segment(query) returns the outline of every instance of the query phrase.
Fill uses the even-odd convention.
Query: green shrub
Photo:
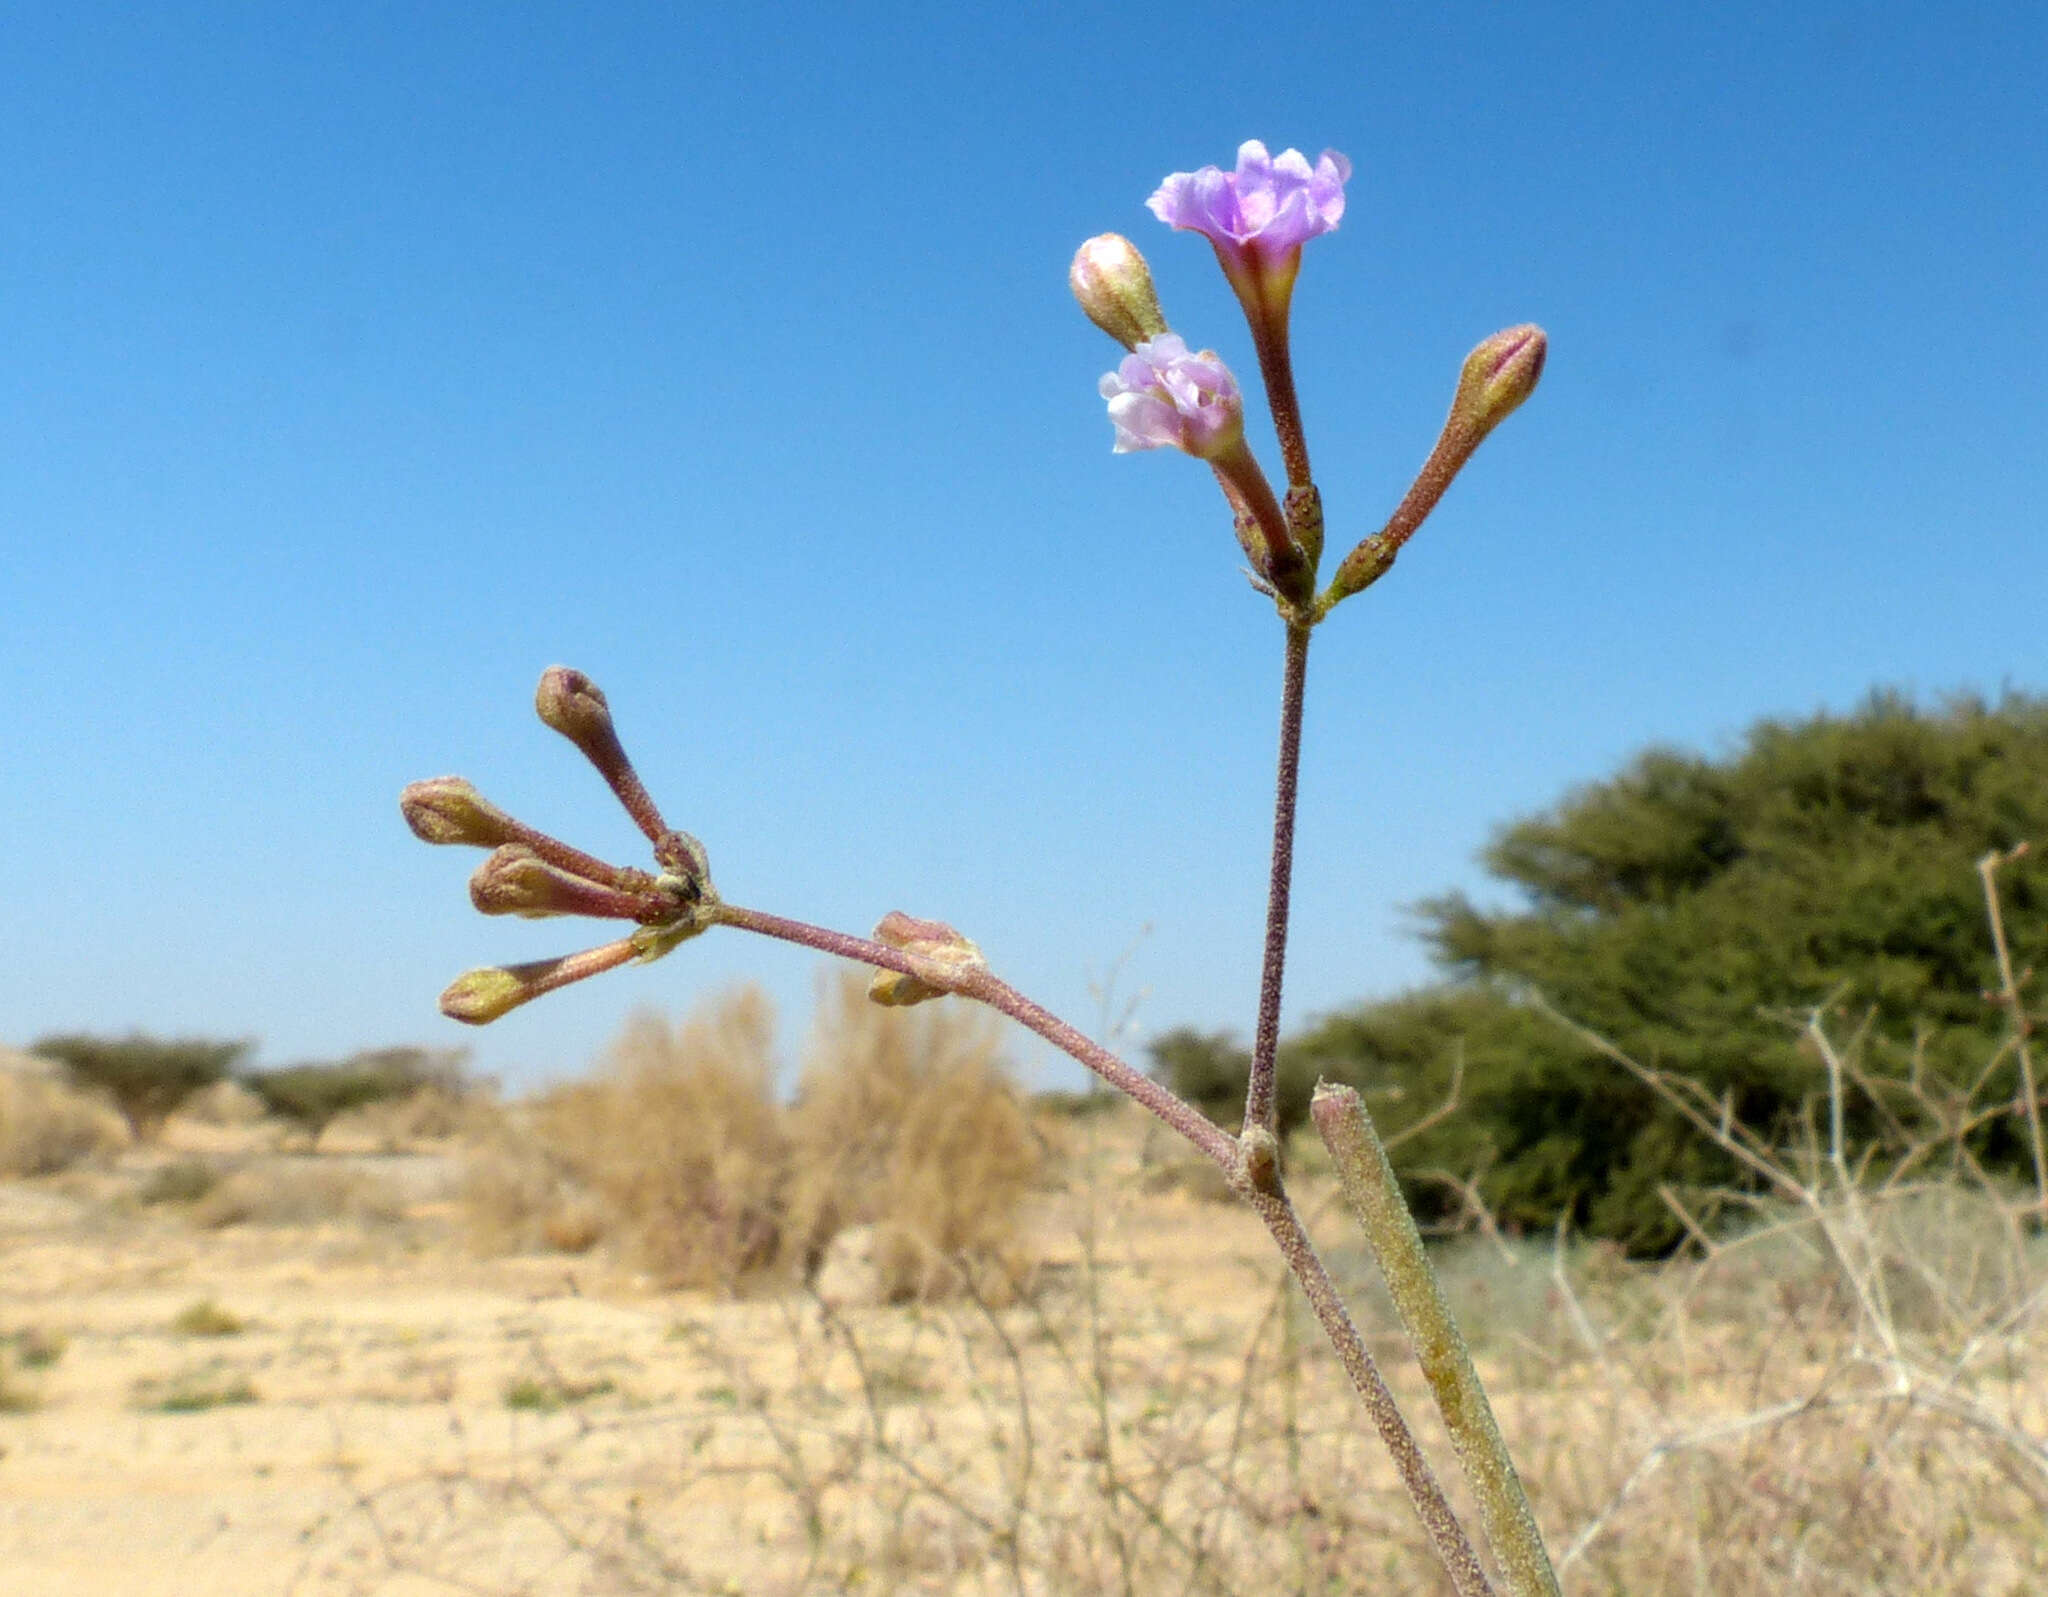
[[[167,1378],[138,1380],[134,1389],[134,1401],[138,1408],[165,1414],[203,1413],[219,1407],[255,1404],[260,1397],[248,1377],[213,1364],[182,1372]]]
[[[1506,825],[1484,853],[1485,865],[1521,902],[1487,909],[1456,893],[1419,906],[1424,935],[1454,983],[1331,1017],[1290,1044],[1289,1058],[1365,1089],[1389,1131],[1433,1107],[1463,1052],[1462,1107],[1395,1154],[1424,1209],[1456,1207],[1450,1188],[1422,1177],[1433,1168],[1471,1179],[1505,1224],[1546,1228],[1560,1215],[1642,1253],[1675,1243],[1681,1225],[1661,1194],[1741,1184],[1747,1177],[1647,1089],[1521,1000],[1533,992],[1647,1066],[1686,1076],[1767,1138],[1791,1138],[1820,1081],[1790,1018],[1831,1000],[1864,1023],[1867,1068],[1902,1077],[1917,1064],[1932,1091],[1958,1089],[1995,1058],[2007,1019],[1983,994],[1997,984],[1976,861],[2029,836],[2048,843],[2048,700],[2012,694],[1994,706],[1970,698],[1927,712],[1894,695],[1875,695],[1856,714],[1760,724],[1723,760],[1654,749],[1543,814]],[[1999,879],[2015,966],[2048,968],[2048,863],[2038,854],[2008,868]],[[1970,1150],[1991,1169],[2022,1166],[2026,1148],[2011,1117],[1987,1119]],[[1849,1133],[1860,1145],[1878,1131],[1882,1112],[1869,1094],[1851,1093]],[[2017,1066],[2005,1055],[1982,1101],[2014,1091]],[[1903,1092],[1890,1113],[1925,1113]]]
[[[554,1377],[521,1376],[508,1383],[503,1394],[503,1403],[508,1409],[545,1414],[616,1391],[615,1383],[606,1378],[578,1382]]]
[[[170,1329],[177,1334],[192,1337],[223,1337],[241,1334],[248,1326],[243,1319],[209,1298],[195,1301],[179,1312],[170,1322]]]
[[[399,1098],[430,1088],[460,1087],[460,1055],[410,1047],[396,1047],[361,1052],[337,1062],[300,1064],[245,1074],[241,1082],[260,1099],[269,1113],[298,1125],[315,1144],[330,1123],[341,1115],[373,1104]]]

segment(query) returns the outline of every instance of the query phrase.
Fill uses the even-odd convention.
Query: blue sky
[[[2048,687],[2041,335],[2048,290],[2048,15],[2037,6],[1523,6],[785,7],[23,7],[0,22],[0,588],[1,1041],[69,1028],[257,1036],[270,1063],[398,1041],[462,1043],[514,1085],[583,1069],[635,1006],[682,1009],[736,979],[763,981],[799,1041],[818,961],[729,931],[469,1032],[437,1017],[434,995],[464,967],[581,947],[583,924],[485,921],[467,908],[468,854],[414,844],[393,803],[406,780],[457,771],[519,815],[596,851],[637,860],[637,839],[586,767],[530,715],[539,670],[568,662],[598,679],[670,820],[699,834],[732,899],[858,931],[893,907],[954,921],[1024,990],[1090,1024],[1089,984],[1149,925],[1121,976],[1148,1025],[1248,1026],[1256,992],[1279,625],[1243,582],[1212,482],[1185,458],[1116,457],[1094,383],[1117,351],[1071,305],[1063,274],[1080,239],[1118,229],[1149,253],[1173,325],[1253,374],[1246,336],[1205,243],[1161,229],[1142,204],[1164,173],[1229,160],[1241,139],[1347,152],[1356,166],[1344,228],[1310,246],[1294,308],[1298,377],[1336,549],[1376,528],[1429,448],[1464,351],[1499,326],[1538,320],[1553,341],[1542,390],[1483,450],[1390,578],[1319,631],[1311,668],[1290,1020],[1426,978],[1400,905],[1463,884],[1488,833],[1655,741],[1721,750],[1754,718],[1850,707],[1870,688]],[[1038,1080],[1073,1078],[1024,1045]]]

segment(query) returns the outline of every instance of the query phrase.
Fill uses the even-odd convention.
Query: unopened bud
[[[1547,337],[1541,329],[1531,323],[1500,331],[1477,346],[1465,360],[1452,412],[1453,424],[1461,420],[1471,432],[1470,444],[1472,448],[1533,393],[1542,374],[1547,355]]]
[[[515,914],[529,918],[571,915],[634,920],[650,925],[673,918],[686,904],[681,882],[634,873],[646,890],[629,891],[595,881],[549,862],[523,843],[501,845],[472,875],[470,883],[471,902],[484,914]]]
[[[910,973],[881,969],[871,979],[868,995],[872,1002],[889,1007],[904,1007],[946,994],[964,977],[987,967],[978,946],[945,923],[917,918],[891,911],[875,928],[876,940],[909,956],[916,969]]]
[[[1079,248],[1070,267],[1070,287],[1088,318],[1128,350],[1168,331],[1145,258],[1127,238],[1110,232],[1090,239]]]
[[[1464,361],[1454,401],[1435,447],[1385,528],[1361,541],[1342,562],[1315,606],[1319,614],[1378,580],[1390,568],[1401,549],[1435,507],[1456,476],[1491,431],[1535,391],[1547,357],[1547,337],[1538,326],[1525,324],[1499,332],[1478,345]]]
[[[634,769],[617,734],[604,693],[583,672],[556,665],[545,670],[536,689],[536,711],[541,720],[573,743],[601,774],[627,812],[650,840],[659,844],[669,830]]]
[[[600,769],[624,757],[604,693],[583,672],[555,665],[544,672],[537,687],[535,703],[537,715],[545,724],[571,741]]]
[[[511,840],[521,830],[511,818],[484,799],[466,779],[450,776],[411,783],[401,792],[400,809],[413,834],[429,844],[461,844],[491,848]]]
[[[440,996],[439,1006],[443,1014],[464,1024],[483,1025],[549,992],[640,958],[640,949],[630,938],[561,958],[469,971],[449,985]]]
[[[439,1006],[443,1015],[466,1024],[479,1025],[488,1023],[537,996],[514,970],[503,968],[484,968],[467,972],[447,987],[440,996]]]

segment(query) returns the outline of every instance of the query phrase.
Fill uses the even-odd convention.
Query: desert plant
[[[1960,697],[1932,711],[1880,692],[1853,713],[1758,724],[1722,759],[1651,749],[1543,813],[1503,826],[1485,853],[1486,868],[1522,902],[1483,910],[1458,893],[1419,906],[1424,933],[1453,982],[1328,1017],[1288,1046],[1306,1068],[1374,1093],[1465,1069],[1466,1110],[1409,1148],[1400,1164],[1413,1197],[1435,1207],[1448,1192],[1425,1171],[1471,1176],[1503,1223],[1544,1229],[1559,1217],[1647,1254],[1671,1248],[1683,1234],[1659,1189],[1707,1189],[1747,1180],[1741,1165],[1632,1076],[1597,1067],[1596,1057],[1521,1001],[1532,991],[1630,1054],[1689,1077],[1769,1140],[1794,1126],[1811,1079],[1810,1043],[1777,1018],[1831,992],[1858,1011],[1873,1038],[1956,1087],[1967,1081],[2006,1022],[1982,994],[2000,985],[1969,864],[2048,823],[2048,701],[2013,693],[1994,703]],[[2006,872],[2014,967],[2048,963],[2048,874],[2030,859]],[[1989,1167],[2025,1171],[2031,1160],[2021,1122],[1984,1123],[1972,1152]],[[1874,1146],[1884,1132],[1868,1102],[1849,1103],[1851,1141]],[[1997,1064],[2006,1089],[2022,1096],[2015,1056]],[[1392,1125],[1407,1111],[1376,1095]]]
[[[252,1046],[247,1040],[159,1039],[137,1033],[119,1039],[72,1033],[46,1037],[33,1044],[30,1051],[63,1064],[77,1084],[103,1092],[123,1116],[137,1142],[152,1141],[166,1119],[191,1095],[224,1078]]]
[[[66,1083],[9,1069],[0,1069],[0,1175],[31,1177],[56,1173],[86,1161],[107,1157],[127,1145],[131,1137],[125,1122],[99,1098],[87,1095]]]
[[[534,1196],[533,1224],[558,1242],[602,1228],[623,1239],[640,1260],[670,1283],[732,1289],[747,1275],[773,1264],[780,1244],[780,1195],[786,1156],[780,1110],[774,1096],[773,1011],[759,989],[747,988],[725,997],[675,1027],[654,1014],[637,1015],[613,1045],[596,1079],[554,1089],[529,1107],[530,1134],[544,1157],[538,1166],[501,1165],[495,1195],[502,1203],[522,1189]],[[598,1202],[602,1220],[573,1201],[578,1194]],[[472,1184],[472,1202],[494,1193],[489,1185]],[[493,1179],[478,1171],[473,1184]]]
[[[1233,1136],[1177,1095],[998,978],[974,943],[946,923],[891,912],[867,939],[739,905],[714,890],[704,845],[668,824],[624,752],[603,693],[582,673],[557,666],[542,674],[535,709],[594,765],[652,846],[655,871],[611,865],[504,814],[459,777],[413,784],[400,798],[406,821],[424,841],[492,849],[470,881],[471,901],[486,914],[595,916],[634,924],[630,935],[566,958],[468,972],[441,995],[444,1014],[485,1024],[550,991],[634,961],[651,961],[718,925],[775,937],[873,967],[870,997],[893,1008],[953,995],[987,1005],[1034,1031],[1158,1116],[1210,1160],[1266,1226],[1340,1357],[1399,1473],[1433,1552],[1461,1597],[1496,1589],[1321,1263],[1286,1189],[1277,1131],[1276,1061],[1292,875],[1295,800],[1310,636],[1340,604],[1380,579],[1487,435],[1534,391],[1547,355],[1544,333],[1526,324],[1486,338],[1465,360],[1439,440],[1383,528],[1358,541],[1318,586],[1326,530],[1292,373],[1289,312],[1303,245],[1340,222],[1349,163],[1330,151],[1313,165],[1296,150],[1273,159],[1262,143],[1245,143],[1234,172],[1173,173],[1150,201],[1160,219],[1207,236],[1247,318],[1285,468],[1286,489],[1277,492],[1246,441],[1243,399],[1235,378],[1213,351],[1192,352],[1167,326],[1143,258],[1125,238],[1105,234],[1081,246],[1069,282],[1087,315],[1129,353],[1100,383],[1120,451],[1170,447],[1198,458],[1215,472],[1254,591],[1275,607],[1281,644],[1280,744],[1261,988],[1241,1130]],[[1468,1366],[1434,1387],[1476,1492],[1502,1577],[1515,1597],[1557,1591],[1547,1558]],[[1356,1098],[1318,1124],[1334,1148],[1378,1148]],[[1458,1350],[1456,1339],[1431,1326],[1417,1333],[1434,1381]],[[1379,1178],[1379,1166],[1362,1151],[1346,1174],[1366,1183]]]
[[[958,1269],[991,1264],[1007,1276],[1021,1263],[1014,1250],[1017,1210],[1038,1175],[1039,1149],[1020,1095],[1001,1066],[993,1021],[968,1011],[879,1009],[868,1001],[864,981],[849,975],[829,985],[822,998],[809,1061],[791,1110],[788,1229],[806,1275],[814,1274],[834,1236],[856,1226],[873,1226],[883,1295],[893,1301],[943,1295],[958,1285]]]
[[[143,1378],[135,1384],[133,1397],[136,1408],[163,1414],[201,1414],[220,1407],[249,1405],[260,1401],[258,1391],[247,1376],[217,1363],[210,1363],[196,1368],[180,1371],[166,1377]]]
[[[345,1113],[426,1090],[459,1091],[462,1054],[411,1047],[395,1047],[360,1052],[337,1062],[300,1064],[244,1074],[241,1080],[271,1114],[294,1123],[315,1146],[330,1123]]]
[[[56,1364],[63,1356],[69,1345],[69,1338],[61,1331],[39,1326],[28,1326],[0,1337],[0,1341],[10,1345],[16,1361],[22,1369],[44,1369]]]
[[[191,1337],[221,1337],[237,1335],[246,1330],[246,1322],[210,1297],[189,1304],[170,1320],[170,1329],[179,1335]]]

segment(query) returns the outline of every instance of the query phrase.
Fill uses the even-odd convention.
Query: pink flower
[[[1190,353],[1179,335],[1165,333],[1137,345],[1115,371],[1104,375],[1098,386],[1116,430],[1115,453],[1166,447],[1178,448],[1198,458],[1215,460],[1240,447],[1243,434],[1242,398],[1235,378],[1213,351]]]
[[[1300,151],[1289,148],[1273,159],[1263,143],[1255,140],[1241,144],[1235,173],[1208,166],[1196,172],[1171,174],[1147,202],[1156,217],[1176,228],[1200,232],[1209,239],[1226,274],[1262,340],[1284,340],[1288,306],[1304,241],[1337,228],[1345,210],[1344,185],[1352,173],[1346,156],[1326,150],[1312,168]]]
[[[1335,151],[1325,151],[1312,169],[1302,153],[1290,148],[1274,159],[1262,143],[1253,139],[1241,145],[1234,174],[1209,165],[1196,172],[1171,174],[1147,203],[1157,218],[1176,228],[1202,232],[1221,253],[1255,264],[1280,261],[1310,238],[1337,228],[1345,209],[1343,186],[1352,173],[1348,159]]]

